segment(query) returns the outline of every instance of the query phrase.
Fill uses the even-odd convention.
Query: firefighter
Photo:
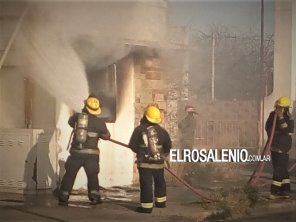
[[[274,115],[277,115],[275,130],[272,142],[271,143],[271,154],[273,170],[273,177],[271,186],[270,190],[270,194],[269,198],[272,199],[285,198],[289,198],[290,188],[290,182],[288,170],[289,155],[288,153],[291,148],[292,144],[292,135],[294,128],[294,122],[289,111],[291,104],[289,97],[281,96],[275,103],[275,110],[271,112],[267,120],[265,127],[268,137],[270,137],[273,123]]]
[[[81,113],[76,113],[69,118],[68,123],[73,129],[73,136],[70,149],[70,155],[65,164],[65,169],[66,171],[61,183],[59,198],[59,205],[67,205],[70,193],[74,184],[77,173],[82,166],[86,172],[88,184],[88,197],[92,205],[95,205],[101,203],[101,198],[99,192],[99,184],[98,180],[99,166],[99,155],[98,142],[100,138],[106,140],[110,139],[110,134],[104,121],[99,118],[101,111],[99,99],[95,95],[90,95],[85,101],[84,107]]]
[[[140,184],[140,198],[141,206],[137,208],[137,212],[144,213],[151,213],[154,206],[153,195],[155,199],[155,207],[162,208],[166,207],[166,184],[164,176],[164,167],[165,162],[168,163],[169,154],[171,147],[171,140],[167,131],[158,124],[161,122],[161,116],[160,111],[156,105],[149,105],[146,109],[139,126],[135,128],[130,139],[129,146],[137,155],[137,162]],[[153,193],[153,180],[154,182],[154,196]]]
[[[180,140],[181,149],[192,149],[194,144],[194,140],[196,127],[196,119],[194,115],[197,114],[194,107],[190,105],[186,105],[185,108],[186,113],[187,111],[187,115],[178,125],[178,127],[181,132],[181,142]]]

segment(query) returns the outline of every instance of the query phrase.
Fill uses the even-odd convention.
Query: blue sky
[[[188,1],[169,1],[169,21],[171,26],[178,25],[176,26],[191,24],[193,31],[209,31],[209,26],[213,24],[226,26],[236,31],[247,32],[251,31],[260,34],[261,14],[261,0],[211,0],[202,0]],[[264,27],[266,33],[273,33],[274,19],[274,1],[270,0],[264,0]]]

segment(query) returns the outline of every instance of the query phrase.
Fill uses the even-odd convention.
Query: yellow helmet
[[[289,107],[291,107],[291,102],[289,97],[285,96],[281,96],[276,102],[276,106],[279,106],[284,108]]]
[[[145,112],[145,116],[149,122],[156,123],[160,123],[161,121],[161,116],[160,111],[156,106],[152,105],[148,106]]]
[[[94,96],[89,96],[85,102],[86,109],[87,109],[89,113],[95,115],[99,115],[101,112],[100,104],[99,99]]]

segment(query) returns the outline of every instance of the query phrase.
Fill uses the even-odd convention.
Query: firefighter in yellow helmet
[[[81,113],[76,113],[69,118],[68,123],[73,129],[73,136],[70,149],[70,155],[65,164],[65,168],[66,172],[62,180],[59,195],[59,205],[67,205],[70,193],[74,184],[77,173],[82,166],[86,172],[88,183],[88,195],[89,199],[93,205],[101,203],[99,191],[98,172],[99,174],[99,153],[98,142],[100,138],[106,140],[110,138],[110,134],[105,123],[99,116],[101,113],[101,109],[99,99],[94,95],[90,95],[85,101],[85,103]]]
[[[292,144],[292,135],[294,128],[294,122],[289,111],[291,104],[289,97],[283,96],[276,100],[275,105],[275,109],[270,114],[267,120],[265,127],[268,137],[270,137],[273,123],[274,115],[277,115],[275,130],[273,138],[271,145],[271,154],[273,169],[273,177],[271,186],[270,191],[271,192],[269,198],[272,199],[285,198],[289,198],[290,188],[290,182],[288,169],[289,155],[288,153],[291,148]]]
[[[171,147],[171,140],[167,131],[158,124],[161,122],[161,116],[160,111],[156,105],[149,105],[146,109],[143,117],[140,122],[140,126],[136,127],[130,139],[129,146],[137,155],[137,161],[140,183],[140,198],[141,206],[137,208],[137,211],[141,213],[151,213],[155,203],[155,207],[162,208],[166,207],[166,183],[164,177],[164,163],[167,161]],[[154,196],[155,201],[152,200]],[[154,189],[152,188],[154,183]]]

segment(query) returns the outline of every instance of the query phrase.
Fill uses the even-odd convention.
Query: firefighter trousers
[[[288,169],[289,155],[286,153],[280,153],[272,151],[271,154],[273,169],[273,178],[271,186],[271,193],[274,194],[280,194],[284,192],[290,192],[290,182]]]
[[[59,200],[64,202],[68,201],[70,193],[73,187],[75,180],[77,174],[80,168],[83,167],[87,176],[88,186],[88,196],[90,201],[96,200],[100,200],[99,189],[99,183],[98,179],[99,167],[99,156],[91,154],[72,154],[68,158],[65,164],[65,169],[66,171],[61,183],[60,191]]]
[[[158,207],[165,207],[166,205],[166,184],[164,176],[164,169],[159,169],[141,168],[142,167],[138,168],[139,173],[140,185],[140,197],[141,207],[144,208],[153,208],[153,195],[155,199],[155,206]],[[153,193],[153,180],[154,182],[154,196]]]

